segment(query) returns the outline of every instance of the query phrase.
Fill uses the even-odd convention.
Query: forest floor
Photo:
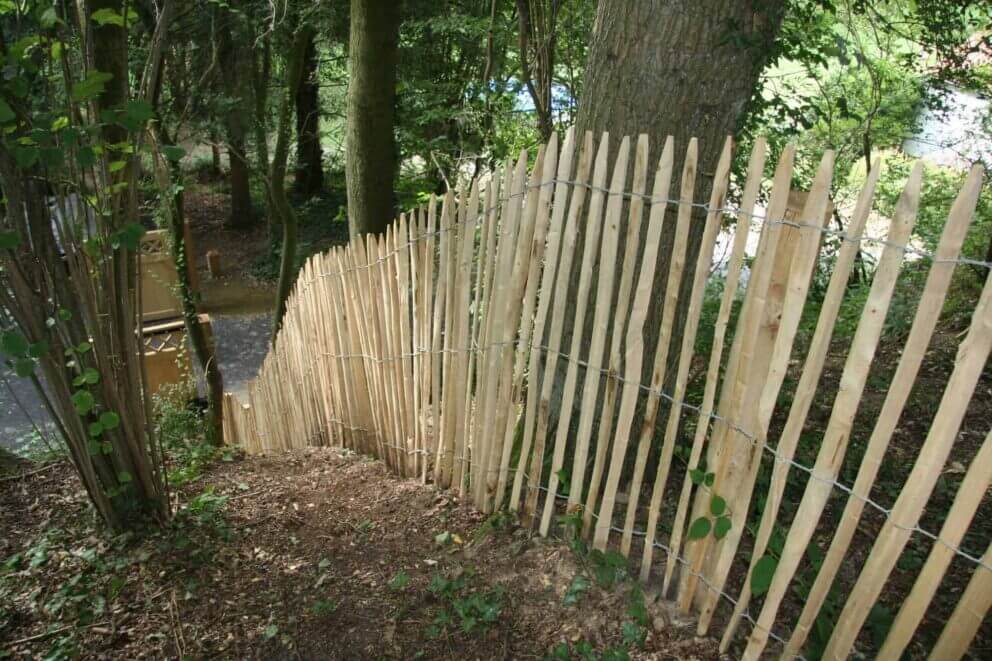
[[[537,538],[500,515],[488,519],[454,497],[413,481],[393,478],[381,463],[323,448],[290,454],[245,458],[230,456],[211,465],[175,494],[179,512],[169,529],[139,537],[113,537],[95,528],[87,502],[68,464],[58,464],[25,477],[0,481],[0,558],[7,559],[0,569],[0,658],[64,658],[82,650],[86,658],[466,658],[595,658],[718,659],[715,640],[696,638],[689,624],[667,604],[643,593],[619,566],[605,583],[586,558],[559,540]]]

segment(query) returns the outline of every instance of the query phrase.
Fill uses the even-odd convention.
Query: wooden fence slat
[[[444,320],[447,285],[447,264],[449,260],[451,215],[450,207],[446,196],[439,222],[437,239],[438,249],[437,275],[435,281],[432,316],[431,363],[431,428],[434,481],[438,483],[442,469],[443,443],[443,426],[441,420],[441,390],[444,353],[442,353]]]
[[[918,575],[909,596],[904,600],[879,653],[879,658],[900,658],[940,586],[946,571],[955,555],[954,549],[959,547],[992,481],[992,432],[990,430],[958,489],[956,496],[938,536],[941,541],[935,542],[925,563]],[[977,566],[976,571],[983,570]]]
[[[985,617],[992,606],[992,572],[984,567],[977,567],[970,580],[968,585],[929,656],[929,661],[950,661],[962,658],[976,635]],[[992,564],[992,543],[981,558],[985,566]]]
[[[698,631],[707,631],[718,600],[718,592],[723,590],[744,531],[758,473],[763,457],[769,426],[790,361],[793,345],[798,329],[812,277],[817,264],[822,240],[822,226],[829,217],[828,210],[834,163],[834,153],[828,150],[823,156],[802,213],[799,229],[787,228],[798,234],[798,241],[788,269],[788,281],[781,308],[776,314],[778,328],[760,395],[757,401],[756,415],[746,422],[755,429],[756,438],[753,451],[746,455],[740,481],[728,487],[733,497],[728,499],[731,527],[717,546],[710,581],[714,589],[707,591],[699,614]]]
[[[922,175],[922,163],[914,169],[897,204],[888,235],[889,242],[881,257],[846,360],[839,387],[813,470],[816,479],[809,480],[797,510],[755,627],[748,642],[744,657],[756,660],[767,643],[768,634],[782,601],[810,541],[831,493],[845,456],[853,423],[869,373],[904,257],[904,252],[893,244],[906,244],[916,219]]]
[[[846,602],[826,650],[827,655],[847,655],[869,612],[917,523],[939,477],[955,440],[971,397],[992,347],[992,274],[989,275],[974,314],[968,334],[959,347],[953,371],[936,415],[905,486],[898,497]],[[976,175],[972,181],[980,184],[980,175]]]
[[[568,356],[572,358],[568,363],[559,412],[560,418],[555,440],[546,496],[539,530],[542,536],[546,536],[550,527],[559,485],[559,474],[563,466],[572,408],[574,402],[579,366],[577,360],[582,343],[585,317],[588,306],[592,272],[598,256],[599,238],[602,228],[603,192],[608,166],[607,161],[609,134],[605,132],[601,138],[595,162],[590,200],[588,211],[578,287],[574,301],[575,313],[571,345]],[[549,378],[550,373],[546,371],[545,378]]]
[[[540,222],[544,226],[538,238],[538,209],[547,207],[552,192],[548,182],[553,181],[557,156],[557,136],[553,144],[555,151],[549,154],[547,146],[540,146],[530,177],[518,226],[517,240],[505,305],[500,310],[506,317],[500,342],[500,360],[494,425],[490,430],[492,440],[485,478],[485,494],[481,510],[487,514],[501,504],[497,501],[499,485],[505,486],[512,443],[505,443],[506,428],[512,418],[516,419],[516,412],[513,408],[514,384],[514,369],[519,355],[526,352],[526,347],[521,344],[525,328],[532,320],[522,318],[531,259],[535,252],[534,242],[539,239],[543,244],[548,217],[546,212]]]
[[[540,348],[547,326],[548,315],[554,293],[554,286],[565,228],[564,227],[570,176],[574,158],[575,144],[574,128],[570,127],[566,133],[558,163],[551,218],[548,233],[545,261],[538,293],[539,297],[532,336],[534,345],[529,352],[529,361],[527,391],[527,400],[524,406],[524,423],[520,456],[511,491],[508,509],[515,513],[519,508],[523,483],[531,456],[534,422],[536,417],[540,364],[543,353]],[[528,284],[532,281],[537,282],[533,276]],[[535,459],[540,462],[541,457]]]
[[[773,284],[784,254],[792,247],[788,241],[783,242],[783,250],[778,250],[783,227],[779,224],[764,222],[757,252],[729,357],[718,412],[723,420],[738,420],[745,396],[756,390],[765,372],[763,345],[770,345],[776,327],[765,308],[774,306]],[[733,430],[724,422],[716,419],[707,464],[715,472],[714,493],[718,490],[730,467],[724,457],[738,449],[735,444],[746,443],[739,430]],[[689,571],[683,573],[679,591],[679,606],[687,613],[694,598],[712,536],[701,538],[686,545],[686,561]],[[791,178],[795,147],[790,144],[783,151],[775,171],[767,217],[772,219],[784,217]],[[692,521],[709,513],[709,498],[699,489],[692,510]]]
[[[541,270],[544,266],[546,247],[551,220],[550,213],[558,160],[558,135],[553,133],[545,148],[540,178],[537,187],[528,197],[527,219],[532,228],[530,240],[519,248],[517,257],[525,257],[517,272],[526,283],[519,315],[519,329],[516,337],[518,341],[512,374],[512,381],[501,406],[506,409],[499,474],[493,501],[496,508],[502,506],[509,476],[511,454],[514,446],[514,436],[518,426],[518,409],[522,404],[521,399],[527,361],[529,355],[534,321],[534,313]],[[518,463],[518,472],[526,462],[521,453]],[[538,174],[538,168],[535,164],[534,175]],[[496,434],[500,428],[498,422]],[[518,316],[514,311],[513,318]]]
[[[544,464],[545,446],[550,414],[551,399],[556,378],[563,329],[568,300],[569,280],[576,248],[579,216],[583,210],[594,147],[592,133],[587,131],[584,136],[571,194],[562,243],[561,258],[556,277],[552,304],[551,321],[544,358],[539,401],[535,415],[533,448],[531,452],[532,459],[528,478],[528,490],[524,508],[527,527],[532,526],[536,513]],[[525,420],[525,438],[530,436],[530,428]]]
[[[587,491],[586,503],[583,509],[583,531],[587,536],[591,535],[591,518],[597,504],[608,451],[612,437],[614,414],[620,389],[618,380],[622,359],[622,346],[631,304],[632,284],[638,264],[638,253],[640,249],[640,236],[644,213],[644,194],[647,182],[649,149],[648,135],[641,134],[636,144],[631,193],[629,204],[622,272],[617,292],[614,310],[615,320],[610,335],[610,347],[608,355],[608,370],[605,376],[604,404],[598,416],[599,421],[595,447],[595,457]],[[577,488],[582,486],[580,481]]]
[[[678,302],[678,294],[684,269],[693,208],[692,206],[698,156],[698,140],[692,139],[688,144],[681,174],[681,188],[673,248],[669,258],[669,268],[660,330],[657,343],[650,387],[655,393],[662,388],[667,368],[669,348]],[[601,502],[593,539],[594,547],[604,551],[612,523],[613,510],[630,435],[626,433],[615,438],[609,473]],[[652,393],[649,397],[641,426],[640,445],[650,442],[661,399]],[[639,482],[636,464],[634,482]]]
[[[674,140],[670,135],[666,140],[657,166],[641,265],[624,342],[623,383],[614,441],[614,447],[619,439],[629,435],[640,393],[639,383],[643,364],[644,343],[643,334],[654,283],[654,277],[668,203],[673,167]],[[629,541],[626,534],[622,552],[626,555],[629,551]],[[646,444],[642,450],[646,457],[647,448]],[[642,449],[638,448],[639,461]],[[599,443],[604,443],[601,435]]]
[[[470,317],[471,274],[475,254],[474,250],[476,227],[479,217],[479,188],[478,179],[472,183],[468,200],[463,200],[462,204],[466,209],[460,234],[461,244],[459,255],[458,274],[456,284],[456,319],[454,344],[456,352],[455,359],[453,412],[455,416],[452,428],[455,435],[452,457],[453,472],[452,485],[461,485],[465,467],[462,459],[469,440],[465,432],[468,428],[466,402],[470,401],[468,375],[471,356]]]
[[[459,251],[459,238],[462,227],[459,216],[461,212],[459,202],[465,197],[461,190],[456,198],[454,191],[449,189],[445,196],[443,215],[447,218],[447,226],[442,219],[443,240],[447,245],[444,261],[438,267],[445,269],[445,282],[443,303],[444,309],[441,319],[442,328],[438,331],[442,336],[441,353],[441,390],[438,450],[438,455],[435,459],[435,480],[440,488],[448,488],[451,483],[456,429],[453,410],[454,388],[458,387],[454,377],[456,316],[455,299],[456,295]]]
[[[472,478],[475,504],[481,510],[486,511],[488,475],[497,455],[494,431],[496,420],[500,378],[502,374],[502,357],[508,350],[503,342],[513,334],[504,331],[505,326],[517,326],[504,312],[514,283],[513,274],[522,204],[527,178],[527,152],[522,150],[513,172],[513,179],[504,202],[497,259],[493,280],[492,314],[488,318],[487,347],[485,359],[485,371],[486,389],[480,448],[473,451]]]
[[[937,261],[931,266],[907,340],[870,438],[852,490],[858,497],[849,498],[818,573],[785,651],[788,656],[795,656],[802,647],[839,570],[858,525],[865,503],[862,499],[868,496],[884,457],[887,448],[915,381],[941,312],[955,267],[953,260],[957,259],[972,218],[980,186],[970,179],[963,188],[950,213],[936,253]]]
[[[712,348],[705,379],[704,394],[694,438],[690,452],[689,467],[698,465],[709,426],[718,382],[725,338],[731,312],[736,296],[747,240],[750,233],[751,219],[760,189],[767,149],[766,141],[760,137],[753,147],[736,222],[737,224],[726,274],[723,294],[714,329]],[[662,593],[667,594],[681,548],[681,540],[693,484],[687,471],[678,503],[663,582]]]
[[[595,301],[595,307],[591,338],[589,342],[573,461],[568,499],[568,511],[574,511],[581,503],[592,428],[595,421],[596,403],[601,389],[603,361],[607,337],[612,327],[611,320],[621,324],[627,310],[616,310],[618,314],[612,316],[614,301],[614,284],[620,236],[620,225],[630,149],[630,138],[626,136],[622,140],[615,161],[603,228],[601,232],[600,254]],[[570,357],[572,361],[579,359],[579,353],[573,352]],[[601,424],[610,425],[612,421],[604,419]],[[562,413],[567,414],[568,410],[563,408]],[[646,162],[646,154],[641,160]]]
[[[650,501],[648,522],[642,559],[641,575],[646,580],[650,572],[659,515],[671,465],[691,365],[693,360],[696,341],[706,284],[710,272],[716,240],[721,226],[722,212],[728,190],[732,155],[732,138],[728,137],[716,170],[700,249],[694,269],[690,298],[687,310],[674,391],[660,457]],[[633,499],[627,513],[628,520],[633,521],[634,511],[630,508],[637,505]]]
[[[483,461],[485,437],[484,425],[487,404],[491,398],[488,391],[489,384],[488,373],[484,370],[490,353],[490,328],[494,311],[493,305],[495,300],[495,276],[499,254],[499,246],[504,228],[502,212],[509,200],[501,197],[509,197],[514,169],[513,164],[509,162],[504,165],[503,179],[496,182],[498,188],[495,195],[488,205],[487,210],[491,217],[490,228],[489,255],[487,259],[486,280],[484,284],[482,318],[480,322],[479,337],[480,352],[475,355],[477,380],[474,396],[475,406],[471,446],[470,450],[471,460],[468,465],[473,499],[478,485],[479,464]]]
[[[498,176],[493,176],[488,185],[482,212],[482,226],[480,230],[480,245],[477,262],[477,276],[474,296],[471,341],[473,347],[480,347],[484,345],[483,331],[485,327],[484,320],[488,306],[486,301],[495,253],[495,230],[497,222],[496,214],[499,180]],[[473,444],[480,434],[480,384],[482,379],[477,370],[483,358],[482,350],[474,350],[470,355],[467,389],[476,386],[466,399],[466,424],[465,429],[466,441],[462,446],[462,478],[459,483],[459,496],[464,497],[468,490]]]

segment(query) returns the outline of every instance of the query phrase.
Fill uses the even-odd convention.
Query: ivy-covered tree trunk
[[[353,238],[369,233],[382,233],[394,217],[394,181],[397,165],[394,129],[396,71],[399,19],[399,3],[373,0],[351,0],[349,62],[349,81],[347,101],[346,164],[349,229]]]
[[[323,183],[322,157],[319,126],[320,112],[318,73],[318,54],[315,41],[312,37],[306,47],[303,64],[302,78],[296,96],[297,165],[295,175],[294,190],[303,197],[310,197],[320,193]]]

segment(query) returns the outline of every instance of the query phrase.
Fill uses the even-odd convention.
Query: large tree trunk
[[[674,135],[677,164],[671,197],[678,197],[680,164],[691,137],[699,138],[698,180],[695,189],[695,201],[707,202],[715,167],[726,136],[734,133],[757,89],[760,75],[779,30],[786,1],[781,0],[599,0],[577,123],[578,135],[590,129],[598,142],[603,132],[609,131],[611,167],[622,137],[646,133],[650,140],[649,163],[656,163],[666,136]],[[692,223],[676,322],[670,347],[667,392],[674,378],[694,265],[702,235],[701,209],[694,210],[699,217]],[[660,294],[651,307],[646,325],[643,383],[650,382],[662,310]],[[664,292],[674,235],[670,229],[663,233],[654,291]],[[588,338],[595,306],[590,307],[584,325]],[[578,261],[572,275],[573,288],[578,280]],[[617,310],[617,319],[626,319],[627,310]],[[666,221],[665,228],[674,228],[674,218]],[[604,264],[601,268],[620,268]]]
[[[352,0],[350,31],[350,76],[347,107],[346,164],[349,227],[352,238],[365,234],[383,232],[394,216],[394,179],[397,166],[394,133],[394,114],[399,11],[398,3],[370,0]]]
[[[733,133],[754,94],[772,44],[778,33],[786,1],[782,0],[601,0],[598,7],[577,122],[578,131],[592,130],[597,138],[606,130],[617,140],[624,135],[648,134],[655,155],[668,135],[674,136],[677,149],[684,150],[691,136],[700,139],[699,171],[711,178],[725,137]]]
[[[312,37],[307,45],[304,57],[302,79],[296,94],[297,163],[294,186],[296,192],[306,197],[310,197],[319,193],[323,184],[322,159],[319,130],[320,105],[319,101],[318,68],[318,59],[315,41]]]

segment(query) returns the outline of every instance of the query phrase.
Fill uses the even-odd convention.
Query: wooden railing
[[[984,438],[936,535],[918,525],[974,396],[992,346],[992,279],[985,284],[925,439],[918,441],[907,481],[890,508],[871,500],[872,489],[934,333],[956,266],[969,261],[959,255],[980,193],[982,171],[973,168],[954,204],[935,255],[909,245],[921,192],[922,166],[913,169],[882,240],[865,235],[880,169],[874,166],[843,230],[828,229],[834,156],[825,154],[801,210],[788,210],[795,149],[782,152],[766,198],[762,196],[767,145],[758,140],[732,206],[727,203],[732,152],[727,140],[706,203],[695,200],[697,145],[692,140],[682,163],[678,195],[670,191],[676,159],[670,138],[652,169],[645,137],[621,140],[612,169],[607,166],[609,138],[577,140],[569,131],[560,150],[554,136],[529,169],[526,153],[496,176],[399,218],[387,232],[310,258],[299,276],[282,330],[244,402],[227,397],[227,438],[252,453],[331,444],[380,458],[396,472],[456,490],[486,513],[505,506],[546,536],[563,513],[581,527],[593,546],[639,559],[641,579],[660,581],[663,593],[697,615],[700,635],[719,625],[724,645],[755,659],[768,648],[799,656],[842,570],[848,585],[824,654],[846,659],[912,534],[921,535],[933,545],[880,650],[889,659],[905,650],[954,558],[974,573],[933,648],[933,658],[954,658],[966,652],[992,600],[992,550],[977,558],[960,547],[992,478],[992,436]],[[919,259],[931,262],[920,302],[851,486],[838,480],[900,273]],[[845,359],[828,422],[815,432],[815,461],[806,466],[796,458],[859,251],[870,244],[878,251],[877,268]],[[815,532],[823,542],[824,512],[845,502],[841,516],[832,513],[828,547],[803,604],[791,601],[790,591]],[[696,356],[704,297],[717,260],[723,284],[709,355]],[[813,275],[819,268],[828,282],[811,337],[796,343]],[[857,547],[851,542],[866,512],[882,520],[872,544]],[[787,485],[799,482],[802,494],[783,510]],[[834,261],[821,258],[826,237],[837,247]],[[783,385],[790,371],[798,381],[782,399]],[[770,545],[775,534],[785,536],[774,554]],[[713,257],[720,237],[728,254]],[[758,237],[749,261],[748,237]]]

